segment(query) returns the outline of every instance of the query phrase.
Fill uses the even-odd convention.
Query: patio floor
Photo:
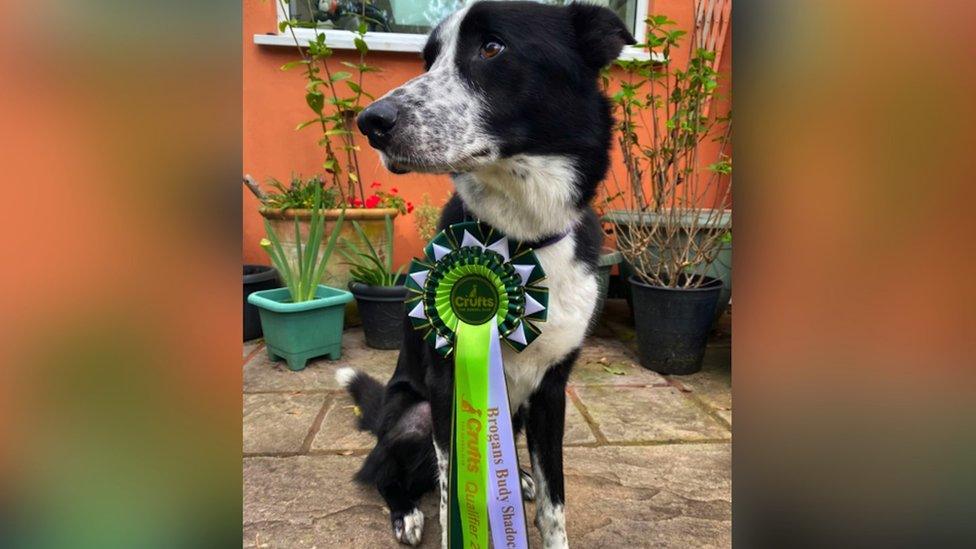
[[[703,372],[689,376],[662,376],[639,367],[633,351],[634,337],[623,301],[609,300],[600,328],[589,338],[570,381],[565,439],[566,517],[571,548],[642,547],[731,547],[731,352],[728,315],[722,319],[720,333],[710,341]],[[350,480],[373,444],[371,436],[355,431],[352,401],[336,385],[333,372],[341,366],[357,367],[385,381],[394,368],[397,351],[378,351],[365,347],[360,328],[345,332],[342,361],[317,360],[302,372],[290,372],[280,363],[269,362],[260,340],[244,344],[243,447],[244,547],[400,547],[394,540],[382,499],[371,489],[361,487]],[[428,494],[421,507],[427,518],[421,547],[439,547],[436,494]],[[530,527],[530,546],[542,547],[536,528]],[[529,522],[534,516],[534,504],[527,503]]]

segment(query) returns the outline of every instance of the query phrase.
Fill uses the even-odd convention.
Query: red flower
[[[398,188],[394,187],[390,189],[390,192],[394,194],[398,193]]]
[[[371,183],[371,188],[378,188],[382,186],[381,182],[375,181]]]
[[[411,202],[407,202],[407,213],[412,213],[414,209],[414,207],[412,203]]]
[[[367,198],[365,204],[367,208],[376,208],[380,201],[381,200],[379,196],[374,194]]]
[[[350,205],[354,207],[361,207],[362,205],[362,201],[358,198],[351,198],[350,201]]]

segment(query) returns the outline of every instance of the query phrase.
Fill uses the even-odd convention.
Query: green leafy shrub
[[[292,176],[291,182],[287,186],[275,178],[270,178],[268,183],[275,191],[266,194],[263,203],[266,207],[274,209],[313,209],[315,202],[316,187],[321,190],[321,207],[328,209],[338,208],[340,204],[340,198],[337,189],[333,186],[325,188],[322,179],[317,176],[305,180],[299,176]]]
[[[397,280],[405,267],[403,266],[393,272],[393,223],[390,217],[386,215],[385,220],[386,239],[384,254],[380,255],[370,241],[360,225],[355,221],[351,222],[361,243],[365,245],[365,252],[359,245],[345,238],[341,239],[346,249],[340,248],[339,253],[348,260],[348,264],[351,268],[350,273],[355,281],[371,286],[388,287],[397,285]]]
[[[416,207],[415,224],[418,232],[423,242],[428,242],[433,239],[437,231],[437,226],[441,213],[442,207],[436,206],[431,202],[429,194],[425,193],[420,204]]]

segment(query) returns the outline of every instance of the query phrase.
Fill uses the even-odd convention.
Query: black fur
[[[577,156],[583,160],[577,167],[581,174],[578,206],[583,207],[591,202],[599,183],[607,172],[612,135],[611,106],[597,85],[597,72],[619,54],[624,44],[634,44],[634,40],[615,14],[605,8],[573,4],[567,7],[543,5],[533,2],[506,2],[503,9],[491,1],[473,4],[461,25],[457,62],[462,76],[486,95],[490,111],[486,126],[492,134],[503,142],[502,155],[528,154]],[[489,39],[498,39],[507,46],[502,55],[487,62],[478,58],[479,47]]]
[[[595,270],[603,235],[598,220],[589,204],[609,166],[612,123],[609,104],[596,83],[598,70],[617,56],[624,45],[635,41],[614,13],[604,8],[585,5],[551,6],[530,2],[482,3],[473,4],[461,23],[455,62],[463,78],[482,92],[489,107],[486,127],[502,145],[502,155],[556,155],[572,158],[578,174],[575,181],[582,220],[574,229],[575,259]],[[394,529],[406,513],[415,508],[422,494],[437,487],[437,465],[431,438],[442,448],[449,448],[453,374],[452,360],[440,357],[421,338],[408,320],[404,322],[404,340],[393,376],[385,386],[361,373],[348,386],[362,413],[360,428],[375,433],[378,441],[356,478],[377,488],[389,506]],[[527,403],[513,414],[515,431],[525,428],[531,453],[543,472],[551,502],[560,505],[564,500],[562,453],[566,383],[579,352],[578,348],[551,366]],[[443,208],[439,230],[464,219],[466,209],[457,194]],[[435,29],[423,53],[427,69],[444,50],[439,29]],[[486,40],[500,40],[506,47],[497,59],[480,59],[479,50]],[[417,419],[426,419],[425,428],[417,429]],[[394,91],[385,101],[400,97]]]

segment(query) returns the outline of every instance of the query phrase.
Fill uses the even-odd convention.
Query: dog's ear
[[[587,65],[595,70],[601,69],[617,58],[625,45],[634,45],[636,41],[629,30],[615,13],[607,8],[590,4],[578,3],[572,3],[568,7],[572,24],[576,34],[577,47]]]

